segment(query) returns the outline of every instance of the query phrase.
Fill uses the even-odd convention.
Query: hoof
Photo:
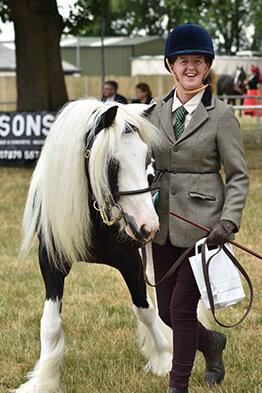
[[[15,393],[63,393],[63,390],[61,386],[57,384],[55,387],[55,385],[51,386],[43,383],[39,383],[39,381],[32,379],[22,385],[18,388],[10,391],[10,392]]]
[[[150,372],[158,376],[163,376],[168,374],[171,368],[172,362],[172,353],[168,352],[165,352],[161,354],[158,353],[151,357],[151,358],[145,366],[144,369],[145,372]]]

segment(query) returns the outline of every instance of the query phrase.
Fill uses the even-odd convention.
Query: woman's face
[[[136,95],[137,99],[141,99],[140,100],[145,98],[147,97],[147,93],[140,89],[141,88],[136,88]]]
[[[176,74],[179,81],[182,86],[185,90],[191,90],[196,89],[200,87],[210,67],[210,65],[206,63],[205,59],[203,55],[179,55],[176,60],[171,66],[172,70]]]

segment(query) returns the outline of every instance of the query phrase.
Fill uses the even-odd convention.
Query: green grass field
[[[108,267],[96,265],[76,264],[66,281],[63,309],[63,324],[65,333],[66,347],[62,380],[66,393],[166,393],[168,381],[168,377],[157,377],[143,371],[145,361],[139,352],[136,340],[136,322],[130,307],[129,294],[118,272]],[[1,224],[0,245],[0,393],[6,392],[11,388],[19,386],[24,380],[24,375],[34,366],[39,354],[39,326],[44,298],[44,289],[37,261],[36,247],[24,263],[17,259],[19,246],[21,217],[31,171],[30,169],[7,168],[0,167],[0,220]],[[239,327],[227,331],[229,339],[225,359],[227,374],[223,384],[212,391],[216,393],[262,393],[262,262],[243,253],[236,252],[251,276],[255,290],[255,298],[253,310],[246,322]],[[258,251],[262,251],[262,148],[251,143],[253,137],[246,129],[244,136],[250,174],[250,191],[243,219],[241,232],[237,235],[237,240]],[[198,354],[192,376],[190,393],[206,393],[211,392],[203,383],[204,362]],[[244,309],[245,303],[218,313],[221,319],[232,321],[239,318]]]

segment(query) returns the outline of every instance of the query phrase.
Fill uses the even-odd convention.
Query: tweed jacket
[[[160,189],[157,211],[160,221],[160,232],[156,235],[154,242],[160,245],[165,244],[169,236],[172,245],[179,247],[188,247],[207,234],[203,231],[168,214],[170,210],[185,216],[211,229],[218,220],[225,219],[232,221],[239,230],[243,210],[248,190],[248,179],[245,156],[241,137],[239,124],[230,107],[211,94],[211,90],[207,88],[188,125],[178,140],[175,139],[172,116],[173,90],[166,96],[154,99],[157,105],[151,115],[150,121],[163,133],[163,145],[153,149],[157,171],[152,185],[152,189]],[[222,165],[224,170],[224,176],[220,172]]]

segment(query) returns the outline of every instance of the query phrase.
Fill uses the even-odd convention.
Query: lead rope
[[[206,257],[205,250],[207,239],[203,244],[201,249],[202,263],[203,272],[205,283],[207,289],[207,293],[213,317],[217,324],[223,327],[228,328],[235,327],[241,324],[246,318],[252,309],[254,297],[254,291],[253,286],[251,280],[249,276],[245,270],[239,262],[229,250],[224,245],[214,254],[206,262]],[[218,320],[215,314],[215,309],[214,302],[211,285],[209,277],[209,266],[212,259],[222,248],[223,250],[244,277],[248,284],[249,289],[250,293],[250,297],[248,307],[245,313],[237,323],[228,325],[223,323]],[[193,245],[186,249],[180,257],[176,260],[172,266],[168,271],[158,282],[154,284],[150,282],[147,276],[146,269],[147,271],[147,257],[146,248],[144,245],[141,249],[142,253],[142,262],[144,278],[147,284],[151,287],[155,288],[158,286],[171,276],[178,268],[185,259],[191,252],[195,246]]]
[[[194,248],[195,246],[193,245],[186,249],[174,263],[164,276],[156,283],[154,284],[150,282],[147,276],[146,269],[147,271],[147,255],[145,246],[144,245],[141,249],[142,253],[142,262],[144,278],[147,284],[150,286],[155,288],[167,279],[171,277],[172,275],[191,252]]]
[[[207,238],[202,245],[201,254],[202,266],[205,283],[212,314],[217,324],[221,326],[226,328],[235,327],[241,324],[246,318],[250,312],[252,308],[254,297],[254,292],[252,283],[250,277],[240,263],[228,249],[224,244],[219,250],[214,254],[206,261],[206,256],[205,251],[207,243]],[[228,325],[223,323],[218,320],[215,314],[215,307],[214,302],[211,285],[209,277],[209,266],[213,257],[221,250],[222,249],[246,280],[247,281],[250,293],[250,297],[248,307],[245,313],[237,323]]]

